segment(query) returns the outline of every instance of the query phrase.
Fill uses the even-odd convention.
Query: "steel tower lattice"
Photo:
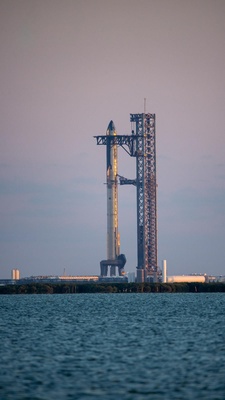
[[[138,270],[137,279],[140,281],[146,280],[146,275],[155,275],[155,280],[157,273],[157,194],[156,171],[156,147],[155,124],[155,114],[130,114],[130,120],[134,128],[132,131],[136,138],[136,149],[135,153],[136,159],[136,176],[137,198],[137,256],[138,260],[137,269]]]

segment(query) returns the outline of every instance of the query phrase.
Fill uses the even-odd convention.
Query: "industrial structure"
[[[110,276],[115,275],[115,267],[118,266],[120,274],[126,261],[124,254],[119,256],[118,252],[110,253],[110,248],[109,243],[113,246],[111,250],[116,247],[116,242],[119,238],[117,229],[118,227],[118,203],[117,176],[121,185],[131,184],[136,186],[137,198],[137,282],[143,282],[150,279],[154,281],[158,281],[159,270],[157,264],[157,198],[156,193],[157,189],[156,176],[156,148],[155,125],[155,114],[144,113],[138,114],[130,114],[131,128],[131,135],[117,135],[112,120],[109,124],[106,135],[95,136],[98,145],[106,145],[107,186],[107,255],[108,259],[100,262],[100,272],[101,276],[107,276],[108,266],[111,266]],[[136,158],[136,179],[128,179],[118,175],[117,168],[118,163],[117,150],[118,146],[122,147],[130,156]],[[114,223],[112,213],[116,217],[117,225],[110,228],[110,223]]]
[[[162,283],[166,283],[167,281],[167,262],[168,261],[164,260],[162,262]]]
[[[12,269],[11,272],[11,279],[14,280],[19,280],[20,278],[20,273],[19,269]]]
[[[110,121],[106,133],[104,137],[106,146],[106,174],[107,196],[107,259],[100,262],[100,276],[107,276],[108,272],[108,267],[110,267],[110,276],[116,276],[116,267],[118,267],[119,276],[123,276],[124,267],[126,260],[125,255],[120,253],[120,236],[118,230],[118,154],[117,143],[115,139],[117,134],[113,121]]]

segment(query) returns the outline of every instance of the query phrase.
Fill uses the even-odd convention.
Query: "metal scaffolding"
[[[138,260],[137,267],[138,272],[137,277],[138,281],[143,281],[146,279],[146,275],[152,275],[156,280],[157,272],[157,200],[156,193],[157,189],[156,178],[156,149],[155,126],[155,114],[147,114],[131,114],[130,119],[133,128],[132,131],[136,138],[136,176],[137,198],[137,256]]]
[[[118,175],[120,181],[120,185],[126,185],[131,184],[136,186],[137,196],[137,281],[142,282],[146,280],[147,276],[151,276],[153,280],[157,280],[158,271],[157,256],[157,194],[156,171],[156,147],[155,124],[155,114],[145,113],[139,114],[130,114],[130,119],[132,127],[132,131],[131,135],[119,135],[110,137],[105,135],[95,136],[98,145],[109,145],[109,140],[111,146],[116,145],[121,147],[131,156],[136,158],[136,179],[128,179]]]

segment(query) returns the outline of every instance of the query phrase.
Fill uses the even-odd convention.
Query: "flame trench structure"
[[[156,163],[155,114],[145,113],[140,114],[130,114],[130,119],[132,127],[131,135],[117,135],[114,124],[111,120],[105,136],[94,136],[97,140],[97,145],[106,145],[107,179],[107,255],[108,259],[100,262],[101,276],[107,276],[109,266],[111,267],[109,275],[114,276],[116,271],[116,265],[119,270],[119,275],[123,275],[123,270],[126,260],[124,254],[120,254],[120,242],[118,230],[118,176],[120,185],[132,185],[136,186],[137,209],[137,282],[145,282],[149,276],[156,282],[160,273],[157,264],[157,202]],[[117,150],[118,146],[122,147],[130,156],[136,158],[136,179],[128,179],[118,175],[118,163]]]

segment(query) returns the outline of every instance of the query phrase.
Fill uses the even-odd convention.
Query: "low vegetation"
[[[68,293],[72,294],[87,293],[182,293],[193,292],[191,293],[212,292],[225,292],[225,283],[195,283],[190,283],[32,283],[0,286],[0,294],[63,294]]]

